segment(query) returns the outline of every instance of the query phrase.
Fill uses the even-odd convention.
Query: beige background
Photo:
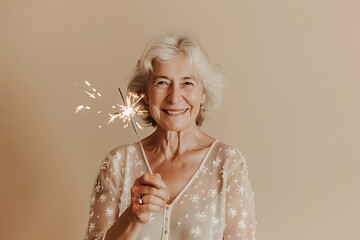
[[[359,169],[360,117],[360,23],[360,1],[309,0],[235,1],[163,1],[146,0],[124,1],[43,0],[27,1],[2,0],[0,4],[0,47],[1,165],[0,176],[1,196],[0,239],[82,239],[87,223],[91,188],[102,157],[115,146],[137,140],[131,127],[124,130],[120,122],[98,129],[99,119],[90,112],[73,113],[75,106],[88,100],[82,92],[84,79],[90,81],[105,96],[99,106],[104,109],[119,101],[117,86],[125,89],[128,77],[148,40],[166,30],[193,34],[202,44],[215,64],[219,64],[227,82],[223,104],[218,117],[208,120],[203,129],[215,137],[238,147],[247,160],[255,195],[258,226],[257,237],[265,240],[342,239],[352,240],[360,239],[359,227],[360,217]],[[145,137],[148,131],[140,133]]]

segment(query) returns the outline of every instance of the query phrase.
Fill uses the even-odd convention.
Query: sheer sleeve
[[[245,160],[239,151],[232,153],[233,157],[228,160],[233,163],[229,168],[226,175],[227,177],[227,186],[225,222],[224,239],[230,239],[253,240],[255,239],[256,226],[255,215],[255,205],[254,196],[248,176],[247,166]]]
[[[91,196],[90,203],[90,209],[88,226],[86,232],[85,236],[85,240],[100,240],[104,239],[106,232],[114,222],[119,213],[119,207],[122,188],[122,178],[117,163],[119,159],[119,153],[114,158],[110,153],[104,160],[98,173],[96,178]]]

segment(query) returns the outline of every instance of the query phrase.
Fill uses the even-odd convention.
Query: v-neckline
[[[202,159],[200,164],[194,173],[187,182],[181,190],[170,204],[166,203],[167,206],[173,206],[177,201],[183,194],[188,188],[194,180],[196,175],[198,175],[198,173],[202,167],[206,162],[208,158],[208,157],[216,143],[219,141],[216,138],[210,146],[203,159]],[[141,141],[137,142],[140,146],[141,151],[143,158],[148,170],[152,175],[153,173],[153,172],[147,159],[146,154]]]

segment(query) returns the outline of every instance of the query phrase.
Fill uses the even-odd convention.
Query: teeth
[[[170,111],[166,110],[164,111],[170,114],[180,114],[187,111],[187,109],[186,109],[182,111]]]

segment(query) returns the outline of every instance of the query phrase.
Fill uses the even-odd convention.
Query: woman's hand
[[[135,180],[134,184],[131,189],[131,204],[130,208],[132,212],[133,217],[138,221],[143,224],[148,223],[150,219],[150,212],[160,212],[166,205],[166,201],[170,198],[165,188],[165,183],[161,178],[160,174],[156,173],[154,175],[147,173]],[[142,203],[140,203],[139,199],[142,195]]]

